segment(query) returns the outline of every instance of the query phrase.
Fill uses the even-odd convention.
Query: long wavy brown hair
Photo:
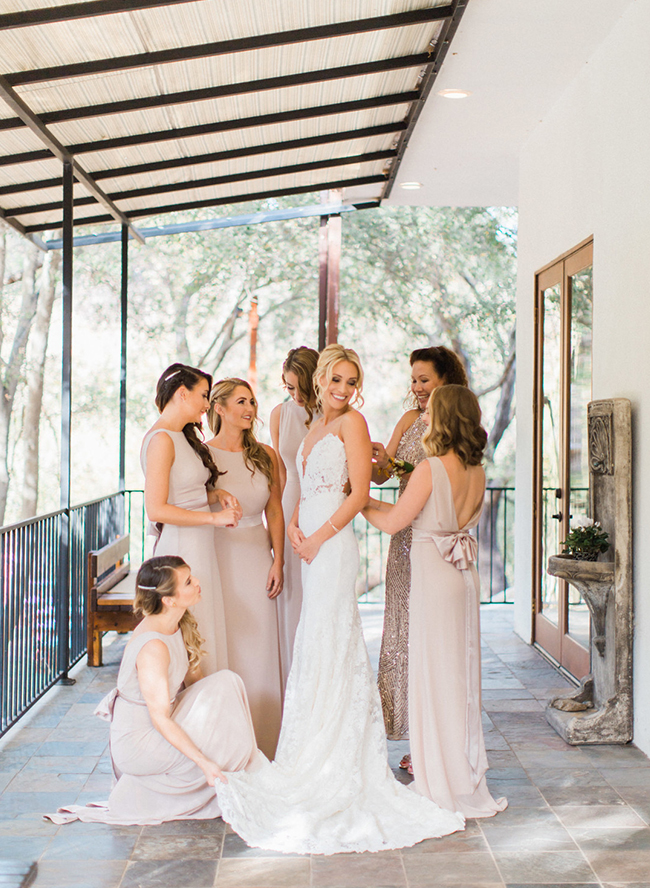
[[[192,391],[201,380],[207,380],[209,388],[213,385],[211,375],[199,369],[180,363],[174,363],[165,370],[157,382],[155,401],[156,406],[161,413],[179,388],[183,387]],[[183,434],[192,448],[197,454],[206,468],[210,471],[210,476],[207,482],[207,486],[214,486],[220,474],[209,449],[202,439],[203,431],[200,423],[188,423],[183,428]]]
[[[162,598],[167,597],[175,597],[178,586],[178,569],[189,566],[180,556],[169,555],[154,557],[143,562],[136,577],[136,589],[133,608],[135,613],[147,616],[161,613],[163,609]],[[192,671],[198,666],[205,651],[201,650],[204,640],[199,633],[197,621],[187,609],[180,620],[179,626],[188,655],[189,667]]]
[[[476,396],[465,386],[452,384],[438,387],[431,394],[427,408],[429,423],[427,430],[422,437],[422,444],[427,456],[441,456],[450,451],[455,452],[465,466],[475,466],[481,464],[487,443],[487,434],[481,423],[481,410]]]
[[[255,433],[257,422],[257,402],[250,384],[245,380],[238,378],[226,378],[215,383],[210,394],[210,406],[207,413],[208,424],[215,436],[219,433],[222,423],[222,419],[216,408],[217,403],[225,408],[227,401],[238,387],[245,387],[253,397],[254,401],[255,416],[251,428],[242,430],[242,438],[244,461],[252,475],[258,470],[267,477],[269,488],[273,484],[274,478],[273,462],[266,448],[257,439]]]

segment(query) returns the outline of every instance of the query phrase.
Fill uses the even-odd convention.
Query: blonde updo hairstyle
[[[286,385],[285,373],[289,372],[294,373],[298,380],[298,390],[308,416],[305,424],[309,429],[317,404],[317,396],[314,386],[314,377],[320,354],[314,349],[305,346],[301,346],[289,351],[282,367],[282,381]]]
[[[320,354],[317,366],[314,375],[314,386],[317,396],[317,403],[318,409],[322,410],[322,396],[325,389],[332,379],[335,366],[341,362],[348,362],[354,365],[357,371],[356,395],[351,404],[361,407],[364,402],[362,395],[363,380],[364,374],[358,354],[352,349],[346,348],[337,343],[326,346]],[[325,384],[320,383],[324,377]]]
[[[170,555],[153,557],[142,563],[136,578],[136,590],[133,608],[136,615],[148,616],[161,613],[164,607],[162,599],[166,597],[175,598],[178,586],[178,568],[189,567],[182,557]],[[202,648],[204,640],[199,633],[196,619],[187,609],[181,619],[179,625],[187,652],[190,670],[194,670],[199,664],[204,652]]]
[[[441,456],[451,451],[455,452],[465,467],[481,465],[487,442],[487,434],[481,423],[481,410],[476,396],[466,386],[455,384],[441,386],[433,390],[427,408],[429,423],[427,430],[422,437],[422,444],[427,457]]]
[[[270,489],[274,479],[273,462],[266,448],[256,439],[255,430],[257,423],[257,402],[250,384],[241,378],[226,378],[215,383],[210,394],[210,404],[207,414],[208,425],[216,437],[222,427],[222,418],[217,409],[217,405],[225,408],[227,401],[239,386],[247,389],[253,397],[254,403],[255,415],[250,429],[242,430],[242,438],[244,461],[252,475],[258,470],[267,478]]]

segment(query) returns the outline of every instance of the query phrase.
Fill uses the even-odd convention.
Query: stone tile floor
[[[650,761],[634,747],[571,748],[546,723],[543,711],[546,698],[568,686],[566,681],[534,651],[513,634],[511,607],[495,604],[483,608],[483,700],[486,740],[490,761],[489,783],[495,794],[509,797],[509,809],[492,819],[468,822],[466,832],[399,851],[375,854],[302,857],[276,854],[250,849],[220,821],[177,822],[155,827],[119,827],[76,823],[58,827],[40,818],[61,804],[106,798],[110,787],[110,768],[106,753],[107,725],[91,715],[96,704],[113,686],[124,638],[119,638],[106,649],[107,666],[100,670],[77,666],[75,686],[55,688],[0,744],[0,858],[38,860],[37,888],[345,888],[421,888],[449,884],[466,888],[534,888],[572,886],[650,888]],[[376,659],[381,629],[381,607],[361,604],[371,657]],[[390,742],[390,760],[401,780],[407,779],[396,765],[408,745]]]

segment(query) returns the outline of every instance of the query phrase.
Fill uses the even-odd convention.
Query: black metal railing
[[[131,559],[138,563],[144,559],[146,531],[143,490],[128,490],[0,529],[0,737],[10,727],[85,654],[86,650],[86,589],[89,552],[105,545],[126,531],[131,534]],[[488,488],[483,518],[477,530],[479,545],[479,571],[482,581],[482,602],[512,602],[514,488]],[[361,601],[382,601],[388,538],[358,516],[354,524],[360,546],[361,564],[357,588]],[[393,502],[397,499],[397,487],[382,486],[373,490],[373,496]],[[62,575],[62,546],[69,545],[69,569],[67,577]],[[68,525],[70,540],[63,540],[63,528]]]
[[[132,552],[144,553],[144,506],[142,492],[128,490],[74,507],[31,519],[0,529],[0,736],[13,724],[84,655],[86,648],[86,594],[88,552],[101,547],[126,531],[132,532]],[[66,577],[61,570],[63,546],[69,546],[69,571]],[[69,528],[69,541],[63,535],[66,524]]]
[[[513,603],[512,590],[514,575],[514,487],[488,487],[485,494],[485,504],[480,523],[474,532],[479,543],[478,570],[481,583],[481,603]],[[357,591],[360,602],[384,601],[384,583],[389,537],[369,525],[360,515],[354,519],[354,527],[360,548],[361,564],[357,582]],[[370,489],[372,496],[383,501],[396,502],[398,493],[398,485],[385,485]]]

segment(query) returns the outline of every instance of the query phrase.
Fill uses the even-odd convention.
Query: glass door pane
[[[541,613],[557,626],[560,588],[558,579],[547,574],[545,567],[550,556],[559,553],[559,520],[552,516],[559,513],[562,505],[555,493],[562,488],[561,468],[561,288],[558,284],[543,291],[542,399],[541,424],[542,519],[541,562]]]
[[[571,523],[589,516],[589,480],[587,407],[592,395],[592,267],[588,266],[569,278],[569,296],[571,309],[570,358],[569,468],[569,485],[570,489],[569,510]],[[589,648],[589,632],[590,622],[588,609],[581,595],[573,586],[569,586],[568,599],[568,633],[584,647]]]

